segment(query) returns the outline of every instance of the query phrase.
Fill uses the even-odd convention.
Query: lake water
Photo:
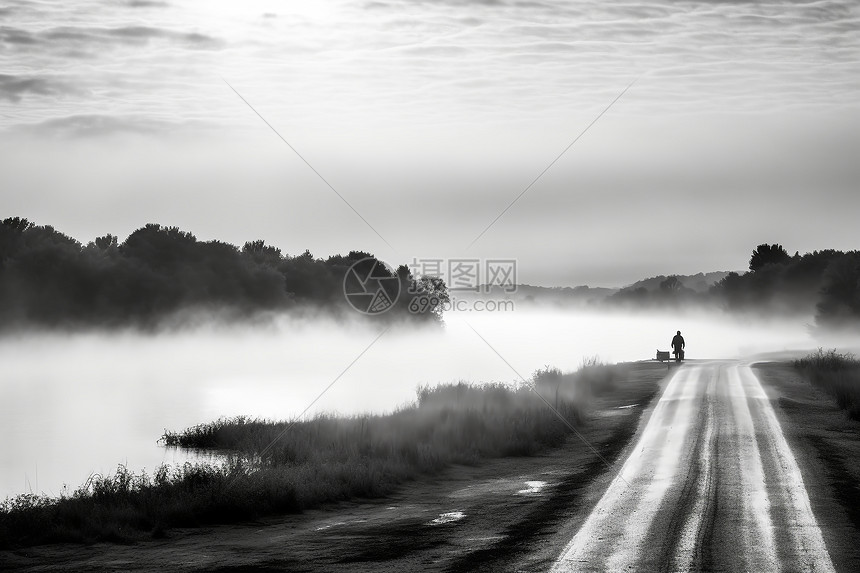
[[[156,444],[164,429],[177,430],[222,416],[245,415],[283,420],[300,414],[334,379],[347,370],[308,412],[385,412],[414,400],[417,385],[460,381],[517,381],[513,368],[525,378],[546,365],[575,370],[584,358],[596,355],[609,362],[652,358],[657,348],[668,349],[674,331],[681,329],[687,340],[687,358],[726,358],[767,351],[816,348],[802,321],[773,324],[742,323],[700,315],[646,314],[631,316],[574,312],[518,310],[514,312],[448,314],[444,330],[420,332],[388,331],[374,343],[378,331],[366,327],[284,318],[262,327],[206,327],[155,335],[128,333],[33,334],[0,339],[0,498],[24,492],[59,494],[64,484],[76,489],[93,473],[111,473],[119,464],[152,473],[158,465],[181,463],[188,455]]]

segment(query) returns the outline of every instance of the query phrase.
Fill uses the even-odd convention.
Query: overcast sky
[[[177,225],[203,239],[217,238],[237,244],[259,237],[293,255],[309,249],[318,257],[361,248],[395,264],[418,258],[516,258],[521,282],[549,285],[619,285],[650,275],[744,268],[754,245],[779,241],[790,251],[860,248],[860,3],[853,0],[794,1],[433,1],[133,1],[7,2],[0,10],[0,216],[19,215],[54,226],[85,242],[108,232],[123,237],[148,222]],[[469,244],[635,79],[636,83],[470,248]],[[224,82],[228,82],[369,222],[370,228]]]

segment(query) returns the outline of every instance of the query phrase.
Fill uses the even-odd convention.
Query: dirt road
[[[801,471],[768,398],[754,372],[746,365],[729,362],[713,362],[679,369],[670,380],[618,474],[553,565],[552,572],[623,571],[804,571],[831,572],[836,571],[811,505]]]

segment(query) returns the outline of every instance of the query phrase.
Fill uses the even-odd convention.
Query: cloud
[[[150,0],[131,0],[126,4],[130,7],[135,8],[162,7],[166,7],[170,5],[166,2]]]
[[[33,34],[25,30],[4,26],[0,26],[0,43],[19,45],[27,45],[39,43]]]
[[[152,136],[206,129],[212,126],[202,121],[172,121],[140,115],[75,114],[62,117],[57,117],[35,123],[19,124],[13,128],[17,132],[41,137],[46,136],[63,139],[90,138],[119,135],[135,135]]]
[[[136,46],[145,45],[154,40],[162,40],[181,45],[186,48],[204,50],[217,50],[223,48],[227,43],[222,39],[198,32],[182,32],[166,28],[136,25],[117,27],[93,27],[63,26],[50,28],[35,32],[13,27],[0,27],[0,44],[4,43],[14,47],[30,50],[34,46],[40,46],[49,49],[58,47],[68,50],[86,51],[88,49],[101,50],[115,46]]]
[[[163,39],[184,44],[189,47],[203,49],[217,49],[223,46],[224,41],[205,34],[194,32],[179,32],[168,29],[148,26],[126,26],[124,27],[109,28],[91,27],[86,28],[78,27],[61,27],[50,29],[39,34],[44,40],[65,40],[93,44],[109,44],[116,43],[130,45],[140,45],[145,44],[154,39]]]
[[[41,77],[0,74],[0,100],[5,100],[17,103],[21,101],[24,96],[31,94],[46,96],[62,95],[76,91],[67,84],[50,78]]]

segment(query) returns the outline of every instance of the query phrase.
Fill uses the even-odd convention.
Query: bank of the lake
[[[123,470],[94,479],[71,494],[57,498],[27,495],[8,499],[0,516],[0,538],[6,548],[60,542],[133,541],[166,535],[172,528],[247,521],[269,515],[296,513],[333,502],[387,496],[406,482],[441,473],[456,464],[477,465],[494,458],[528,456],[564,444],[576,429],[610,422],[594,415],[596,403],[607,400],[640,403],[653,395],[666,369],[649,365],[612,365],[592,364],[570,374],[548,369],[538,372],[532,381],[540,395],[525,385],[518,388],[499,385],[445,385],[421,390],[417,403],[390,414],[343,417],[321,416],[294,424],[237,420],[203,425],[177,434],[168,433],[165,438],[189,445],[233,451],[233,459],[222,464],[188,464],[178,468],[157,470],[152,476]]]

